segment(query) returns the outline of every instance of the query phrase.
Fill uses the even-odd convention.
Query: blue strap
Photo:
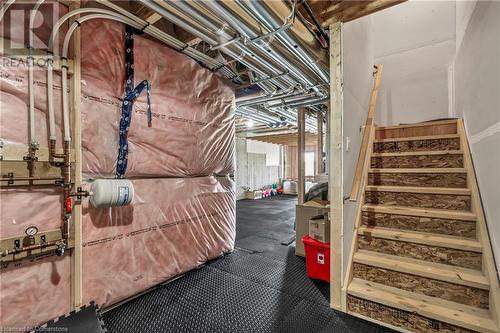
[[[130,127],[134,101],[135,101],[146,87],[147,99],[147,114],[148,126],[151,127],[152,123],[151,98],[151,92],[149,80],[145,80],[135,87],[133,87],[134,79],[133,34],[133,28],[129,26],[126,26],[125,39],[125,47],[126,51],[125,56],[126,69],[125,92],[125,96],[123,100],[119,131],[119,148],[117,161],[116,174],[116,178],[124,178],[127,167],[128,159],[128,132]]]

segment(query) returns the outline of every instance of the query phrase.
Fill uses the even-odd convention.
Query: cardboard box
[[[329,206],[325,206],[321,205],[319,207],[315,205],[310,207],[307,202],[305,205],[296,205],[296,219],[295,223],[296,239],[295,254],[298,256],[304,257],[305,255],[304,245],[301,238],[305,235],[308,235],[309,231],[309,220],[316,216],[327,213],[330,209]]]
[[[245,194],[245,199],[261,199],[262,197],[262,191],[258,190],[254,191],[246,191]]]
[[[330,243],[330,220],[326,219],[324,215],[319,215],[309,220],[309,236],[314,239],[321,242],[326,243]]]

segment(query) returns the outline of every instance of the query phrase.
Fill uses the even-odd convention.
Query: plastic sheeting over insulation
[[[209,71],[172,49],[136,34],[134,52],[135,62],[134,66],[136,83],[146,79],[151,82],[153,119],[151,128],[147,126],[146,97],[141,95],[135,103],[128,136],[129,151],[126,177],[184,177],[232,174],[235,168],[234,119],[234,94],[231,88]],[[90,176],[114,176],[118,147],[118,129],[125,74],[124,59],[124,32],[122,24],[95,21],[85,25],[85,29],[91,38],[84,38],[82,45],[82,122],[83,173]]]
[[[83,199],[83,302],[94,300],[101,306],[108,306],[156,285],[233,249],[235,233],[235,198],[234,183],[226,176],[234,173],[234,93],[222,80],[187,57],[145,36],[135,36],[135,83],[149,79],[152,87],[153,119],[152,127],[147,126],[145,97],[136,101],[129,133],[129,161],[126,176],[131,177],[135,188],[135,198],[130,206],[105,209],[92,208],[87,199]],[[123,55],[124,28],[121,24],[99,21],[89,21],[82,25],[82,147],[85,188],[93,179],[114,176],[118,145],[118,128],[124,76]],[[71,310],[71,284],[70,251],[63,257],[49,256],[7,265],[0,270],[0,327],[24,327],[40,324]],[[27,226],[36,225],[41,232],[60,227],[61,190],[52,188],[13,188],[0,190],[0,234],[2,238],[22,235]],[[27,70],[1,66],[0,87],[1,114],[0,137],[6,144],[27,144],[28,110],[27,99]],[[47,147],[45,71],[35,71],[37,133],[40,133],[40,146]],[[58,140],[60,144],[60,90],[56,90],[55,99]],[[56,74],[55,85],[61,82]]]

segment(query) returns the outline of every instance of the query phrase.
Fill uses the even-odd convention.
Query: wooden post
[[[343,173],[342,169],[343,165],[343,134],[342,130],[343,114],[343,97],[342,48],[341,44],[342,30],[342,24],[341,22],[330,25],[330,101],[329,124],[330,137],[329,154],[329,186],[330,208],[331,237],[330,270],[331,279],[330,286],[330,307],[337,309],[342,310],[342,250],[343,210]]]
[[[72,102],[72,114],[73,126],[72,130],[73,150],[75,160],[74,165],[74,189],[81,186],[82,181],[81,152],[81,114],[80,110],[81,98],[81,60],[80,56],[81,46],[81,38],[80,27],[73,34],[72,38],[73,60],[74,65],[73,74],[71,82]],[[74,205],[73,212],[73,231],[74,247],[71,254],[71,279],[72,283],[71,290],[72,305],[75,310],[82,306],[82,212],[81,201],[76,200]],[[80,0],[75,0],[70,3],[69,11],[80,8]],[[80,16],[75,16],[73,20],[74,21]]]
[[[324,172],[323,159],[322,154],[323,156],[323,116],[321,112],[317,112],[317,141],[316,162],[316,174],[321,174]]]
[[[298,204],[300,205],[304,203],[305,197],[305,107],[300,107],[297,112],[298,134],[297,151],[298,157],[297,161],[298,169],[298,181],[297,185],[298,197]]]

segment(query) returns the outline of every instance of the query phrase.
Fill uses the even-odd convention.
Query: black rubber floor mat
[[[355,333],[389,332],[391,331],[357,318],[329,309],[329,284],[311,280],[307,278],[304,259],[295,256],[294,247],[281,245],[280,240],[272,239],[282,231],[273,228],[282,228],[288,232],[293,224],[296,198],[274,197],[269,200],[246,200],[238,203],[237,232],[244,230],[243,237],[237,237],[236,246],[242,248],[210,262],[204,266],[189,273],[140,297],[122,305],[104,314],[104,320],[110,333],[159,333],[169,332],[258,333],[263,332],[310,333],[340,332]],[[260,238],[257,234],[268,236]]]
[[[84,305],[77,311],[73,311],[66,315],[62,316],[43,325],[31,332],[41,332],[45,331],[56,332],[81,333],[100,333],[107,332],[98,308],[93,302],[88,305]]]

